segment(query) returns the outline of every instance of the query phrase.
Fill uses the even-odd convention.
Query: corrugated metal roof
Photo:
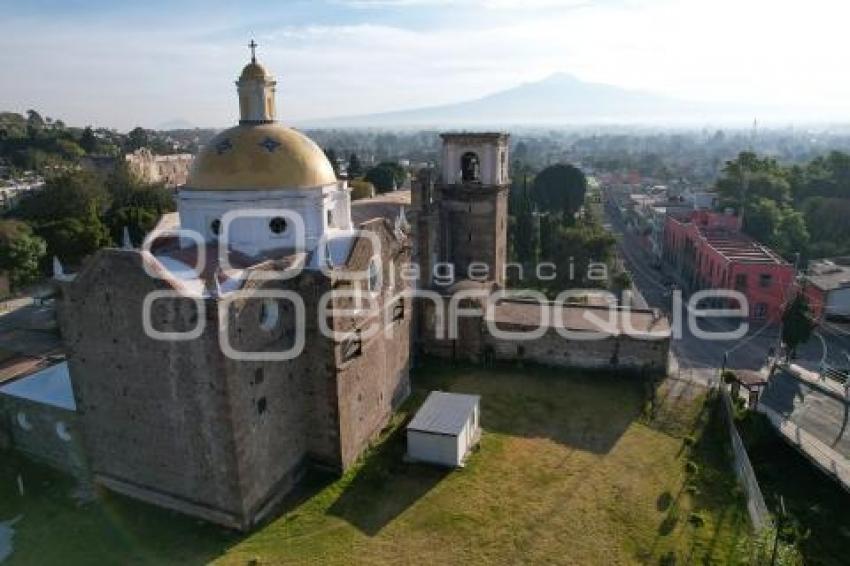
[[[469,418],[472,412],[479,402],[480,396],[476,395],[449,393],[438,391],[432,391],[411,422],[407,426],[408,430],[450,435],[458,435]]]

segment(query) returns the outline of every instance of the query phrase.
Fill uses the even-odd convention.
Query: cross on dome
[[[251,59],[252,63],[256,63],[256,59],[255,50],[258,45],[254,40],[253,37],[248,45],[251,50]]]

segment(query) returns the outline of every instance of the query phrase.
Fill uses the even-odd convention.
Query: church
[[[353,463],[409,393],[411,299],[400,293],[408,282],[396,272],[410,260],[410,242],[400,223],[379,217],[354,227],[346,182],[338,181],[323,151],[308,137],[276,121],[274,78],[253,56],[237,80],[240,124],[217,135],[200,153],[178,195],[179,224],[164,229],[143,249],[104,249],[64,286],[60,321],[88,463],[96,482],[111,490],[244,530],[262,520],[310,464],[341,472]],[[352,305],[358,288],[370,305]],[[360,329],[377,325],[382,329],[365,336]],[[333,304],[320,304],[329,295]],[[320,323],[334,332],[321,332]]]
[[[323,151],[305,135],[278,122],[276,114],[275,79],[253,56],[236,81],[240,119],[237,125],[220,133],[202,148],[177,196],[178,213],[166,216],[140,248],[101,249],[73,276],[56,269],[61,298],[58,315],[67,360],[50,374],[57,389],[67,388],[63,406],[50,412],[38,398],[5,402],[0,388],[0,427],[8,425],[15,445],[61,466],[63,449],[96,484],[118,493],[236,529],[248,530],[270,516],[307,470],[315,467],[341,473],[350,468],[383,430],[411,391],[411,363],[420,355],[478,363],[499,360],[522,360],[556,366],[661,374],[667,369],[670,325],[657,311],[617,307],[612,327],[601,333],[585,315],[590,311],[613,312],[607,307],[531,303],[506,297],[489,303],[486,294],[503,289],[508,250],[509,137],[503,133],[443,133],[442,167],[435,179],[426,174],[413,186],[410,223],[403,208],[360,207],[356,223],[348,183],[337,178]],[[445,303],[458,296],[470,297],[456,336],[440,332]],[[533,341],[505,337],[497,328],[517,336],[553,311]],[[460,278],[444,284],[434,276],[445,265]],[[418,277],[411,277],[411,266],[418,266]]]

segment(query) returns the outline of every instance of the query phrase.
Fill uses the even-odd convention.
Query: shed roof
[[[29,375],[4,384],[0,389],[0,394],[16,397],[73,411],[76,409],[67,362],[62,362],[45,368]]]
[[[407,427],[408,430],[430,433],[456,436],[461,432],[474,408],[479,404],[480,396],[474,395],[432,391]]]

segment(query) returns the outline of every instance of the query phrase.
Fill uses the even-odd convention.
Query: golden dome
[[[212,139],[195,159],[184,190],[254,190],[299,189],[326,185],[337,182],[334,170],[321,148],[305,135],[275,123],[252,125],[242,125],[223,131]]]
[[[264,66],[253,60],[244,67],[239,78],[240,81],[249,80],[265,80],[271,78]]]

